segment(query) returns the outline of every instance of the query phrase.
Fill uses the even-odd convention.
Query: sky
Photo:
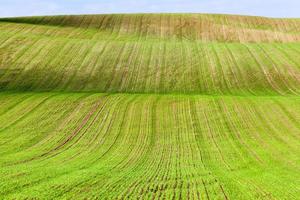
[[[209,13],[230,14],[253,15],[255,16],[300,18],[300,0],[0,0],[0,17],[26,16],[47,15],[76,14],[86,14],[121,13],[183,13]]]

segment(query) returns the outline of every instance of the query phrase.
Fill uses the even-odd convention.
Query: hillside
[[[300,193],[300,42],[300,19],[282,19],[229,15],[187,14],[122,14],[116,15],[95,15],[0,18],[0,199],[217,199],[289,199],[299,199]]]
[[[1,73],[0,87],[4,90],[30,91],[109,92],[139,93],[233,94],[234,95],[299,94],[300,85],[299,56],[300,20],[284,19],[271,19],[255,17],[248,17],[213,15],[101,15],[93,16],[42,17],[2,19],[0,25],[0,47]]]

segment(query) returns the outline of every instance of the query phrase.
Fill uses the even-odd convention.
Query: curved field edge
[[[299,30],[300,19],[271,18],[250,16],[226,15],[200,14],[108,14],[103,15],[86,15],[52,16],[31,17],[5,18],[0,19],[3,22],[57,27],[61,28],[63,27],[76,28],[94,31],[105,31],[115,36],[129,35],[136,36],[142,39],[146,39],[158,37],[165,39],[179,39],[194,40],[228,42],[286,42],[299,41]],[[85,35],[85,38],[90,38],[95,35]],[[84,35],[79,33],[80,37]]]
[[[39,198],[39,197],[73,199],[95,198],[104,199],[142,198],[147,199],[163,198],[202,199],[298,199],[299,190],[299,158],[300,100],[298,96],[250,97],[185,95],[121,94],[63,93],[23,93],[1,92],[0,100],[0,197],[8,199]]]

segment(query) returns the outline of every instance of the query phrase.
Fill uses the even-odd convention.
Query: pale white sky
[[[233,14],[250,15],[274,17],[295,17],[300,18],[300,0],[0,0],[0,17],[21,16],[46,15],[69,14],[89,14],[112,13],[157,13],[161,12],[176,13],[180,12],[193,13],[216,13]]]

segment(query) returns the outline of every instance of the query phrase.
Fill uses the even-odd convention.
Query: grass
[[[2,69],[0,86],[3,90],[34,91],[102,92],[143,93],[171,93],[229,95],[278,95],[299,94],[300,79],[299,68],[300,60],[299,56],[298,27],[300,21],[295,19],[293,24],[287,20],[269,20],[258,18],[230,16],[190,15],[101,15],[99,16],[41,17],[30,18],[2,19],[0,24],[1,30],[0,38],[2,42],[0,48],[2,64]],[[205,33],[209,38],[208,42],[204,38],[190,37],[193,32],[200,37]],[[257,26],[260,20],[266,20],[264,30]],[[227,38],[226,29],[230,29],[230,36],[237,34],[237,38]],[[191,30],[181,27],[194,22]],[[213,26],[222,26],[224,31],[220,32]],[[280,39],[280,34],[286,34],[285,39]],[[160,21],[153,20],[160,16]],[[101,20],[102,26],[98,27]],[[196,26],[199,22],[202,26]],[[206,33],[210,28],[214,29]]]
[[[36,17],[0,19],[0,199],[222,199],[299,199],[300,113],[300,45],[300,19],[279,19],[226,15],[180,14],[138,14],[134,15],[103,15]]]

